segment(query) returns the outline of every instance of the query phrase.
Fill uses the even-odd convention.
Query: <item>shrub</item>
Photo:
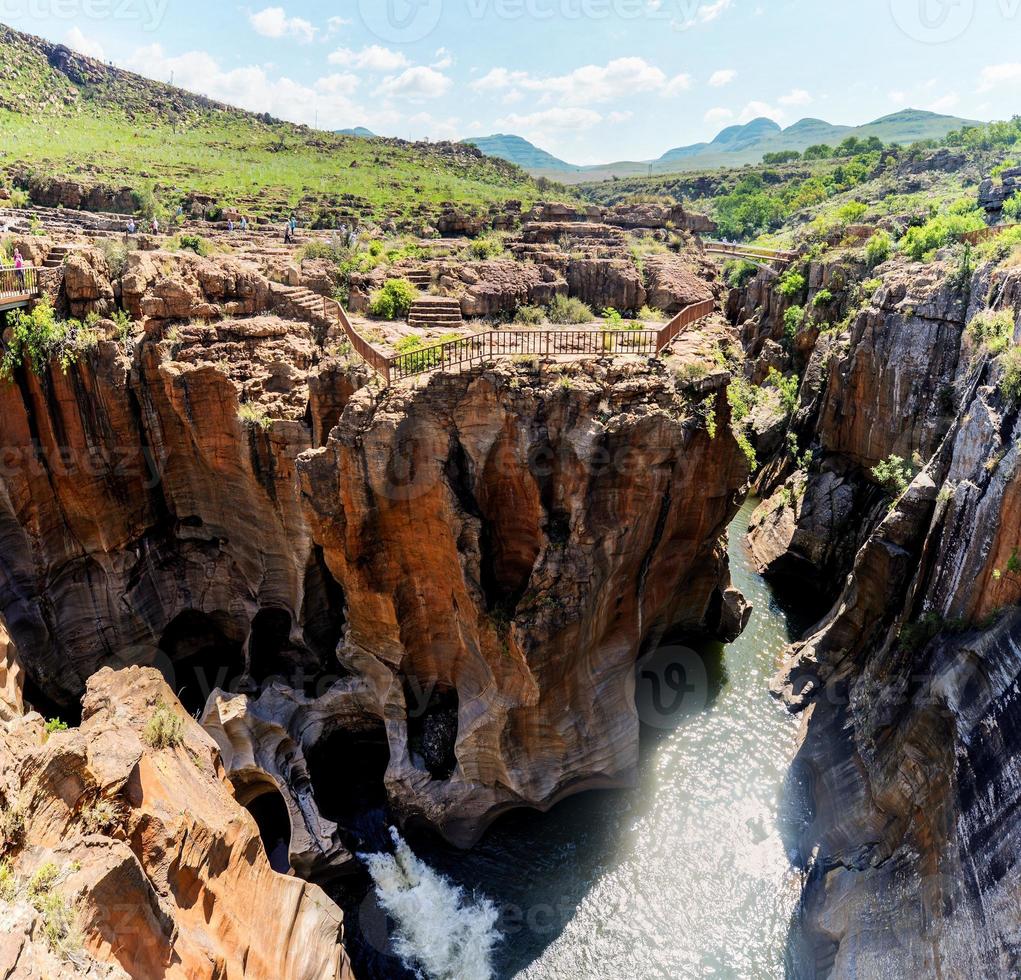
[[[890,235],[885,231],[880,230],[871,236],[865,246],[865,254],[867,265],[871,269],[889,260],[892,253],[893,243]]]
[[[623,318],[620,312],[611,307],[607,307],[603,311],[602,315],[607,329],[621,329],[623,325]]]
[[[108,239],[104,239],[101,246],[112,279],[120,281],[126,270],[129,249],[125,243]]]
[[[546,323],[546,313],[542,308],[529,305],[520,306],[515,315],[514,322],[521,325],[528,326],[538,326]]]
[[[153,713],[147,722],[143,734],[143,740],[151,747],[158,750],[174,748],[180,745],[184,741],[183,728],[183,722],[180,716],[169,707],[161,698],[155,704]]]
[[[777,290],[784,297],[788,299],[792,299],[799,296],[804,292],[806,285],[806,280],[804,275],[800,272],[794,269],[790,269],[777,280]]]
[[[800,384],[797,376],[786,377],[778,371],[775,367],[771,367],[765,382],[766,386],[773,387],[779,392],[782,403],[788,414],[793,414],[798,405]]]
[[[844,225],[856,224],[864,217],[868,210],[867,205],[857,201],[851,201],[839,208],[837,212],[837,218],[840,223]]]
[[[407,280],[402,278],[387,280],[383,287],[372,294],[370,302],[370,312],[372,316],[386,320],[397,320],[406,318],[411,308],[417,299],[419,294],[414,285]]]
[[[257,403],[246,403],[239,406],[237,415],[242,424],[247,426],[260,428],[264,430],[268,430],[272,427],[273,423],[272,419],[268,416],[267,409],[263,406]]]
[[[640,321],[649,322],[663,322],[667,320],[667,316],[663,311],[652,308],[646,305],[639,310],[637,317]]]
[[[593,311],[579,299],[557,295],[549,307],[547,313],[549,321],[554,324],[561,325],[590,323],[594,318]]]
[[[960,235],[985,228],[985,223],[977,213],[967,215],[937,215],[921,226],[910,228],[902,240],[901,245],[903,251],[916,261],[930,261],[937,250],[954,242]]]
[[[903,458],[892,455],[872,469],[872,473],[877,482],[893,495],[899,497],[908,488],[912,475],[910,468]]]
[[[468,252],[471,257],[477,260],[487,260],[496,258],[504,254],[504,245],[502,239],[496,235],[479,236],[468,245]]]
[[[447,333],[434,340],[426,340],[416,335],[408,335],[399,339],[394,346],[397,353],[403,355],[412,355],[407,358],[409,370],[428,370],[439,365],[442,360],[442,345],[462,338],[458,333]]]
[[[181,234],[177,240],[177,246],[182,250],[187,250],[204,257],[210,255],[212,250],[208,242],[202,236],[193,234]]]
[[[330,260],[338,263],[348,256],[347,250],[320,240],[314,240],[303,246],[296,257],[298,261],[318,259]],[[382,248],[381,243],[372,243]]]
[[[724,276],[730,288],[739,289],[744,288],[756,275],[759,271],[757,266],[751,262],[743,259],[728,261],[724,267]]]
[[[1009,347],[1013,337],[1015,326],[1013,315],[1006,311],[994,312],[990,310],[984,310],[975,315],[969,325],[967,331],[969,338],[978,346],[995,356],[1005,352]]]
[[[99,799],[81,811],[80,818],[84,830],[88,835],[106,832],[120,824],[123,816],[121,807],[116,801],[105,799]]]
[[[999,385],[999,389],[1005,400],[1013,406],[1021,401],[1021,347],[1014,347],[1000,356],[999,360],[1003,371]]]
[[[748,417],[755,406],[757,393],[750,383],[742,377],[735,377],[728,386],[727,395],[731,409],[733,422],[739,423],[744,422]]]
[[[805,311],[803,307],[799,306],[792,306],[785,311],[784,318],[784,330],[785,336],[789,339],[793,341],[804,324],[805,318]]]
[[[59,718],[50,718],[45,724],[45,731],[48,735],[69,730],[68,729],[68,724]]]
[[[1005,201],[1003,207],[1003,215],[1013,221],[1021,221],[1021,191],[1015,193],[1012,197]]]
[[[827,289],[821,289],[816,295],[813,300],[813,305],[816,307],[820,307],[832,303],[834,299],[833,294]]]
[[[76,361],[81,348],[88,345],[88,339],[84,335],[85,328],[77,321],[59,321],[48,298],[43,298],[31,312],[17,311],[12,319],[10,341],[0,363],[0,376],[10,381],[14,373],[27,359],[34,373],[41,375],[52,357],[57,357],[64,373]]]
[[[20,846],[24,840],[25,828],[25,816],[23,808],[19,803],[5,805],[0,811],[0,853],[5,853]]]
[[[16,188],[11,191],[9,203],[11,208],[16,209],[24,209],[30,206],[30,194],[25,190]]]

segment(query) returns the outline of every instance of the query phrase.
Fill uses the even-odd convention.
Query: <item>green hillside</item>
[[[521,137],[513,135],[498,134],[492,136],[466,138],[463,142],[477,147],[485,154],[511,162],[530,172],[584,172],[585,168],[570,164],[537,147]]]
[[[157,184],[157,193],[176,199],[190,192],[207,193],[225,205],[239,205],[256,214],[275,215],[299,206],[308,214],[344,206],[376,219],[427,213],[446,201],[477,207],[516,198],[529,205],[541,195],[532,179],[512,164],[483,156],[473,148],[451,143],[423,144],[365,139],[323,132],[236,109],[104,64],[45,41],[0,25],[0,169],[9,181],[31,173],[143,189]]]

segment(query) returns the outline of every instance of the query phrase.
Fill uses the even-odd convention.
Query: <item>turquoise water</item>
[[[419,850],[429,864],[466,889],[493,901],[502,914],[498,926],[504,936],[495,953],[496,976],[526,980],[650,980],[654,978],[782,978],[788,930],[797,906],[802,881],[789,862],[779,830],[780,793],[796,743],[797,723],[768,696],[767,682],[786,643],[793,637],[791,619],[750,564],[743,540],[755,502],[748,502],[731,528],[730,551],[734,581],[755,608],[748,630],[734,644],[701,647],[709,681],[708,704],[671,731],[644,730],[640,783],[636,791],[588,794],[568,800],[548,814],[509,814],[468,854],[431,847]]]

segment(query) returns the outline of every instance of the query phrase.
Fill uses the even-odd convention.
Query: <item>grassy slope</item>
[[[166,190],[209,193],[227,204],[243,204],[256,212],[273,213],[312,198],[318,205],[343,204],[342,194],[362,198],[374,218],[408,215],[446,201],[475,206],[517,199],[529,204],[541,197],[533,181],[519,170],[500,161],[475,157],[464,151],[444,154],[442,146],[368,140],[331,134],[275,121],[222,105],[76,55],[62,72],[49,64],[52,45],[0,26],[0,165],[9,172],[28,168],[40,174],[136,187],[157,182]]]

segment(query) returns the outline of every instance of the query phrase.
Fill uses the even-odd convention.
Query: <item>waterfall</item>
[[[374,882],[379,903],[396,925],[390,938],[392,950],[407,967],[425,980],[492,980],[492,952],[501,937],[496,927],[499,912],[488,899],[474,900],[415,855],[396,829],[390,828],[395,852],[361,855]]]

